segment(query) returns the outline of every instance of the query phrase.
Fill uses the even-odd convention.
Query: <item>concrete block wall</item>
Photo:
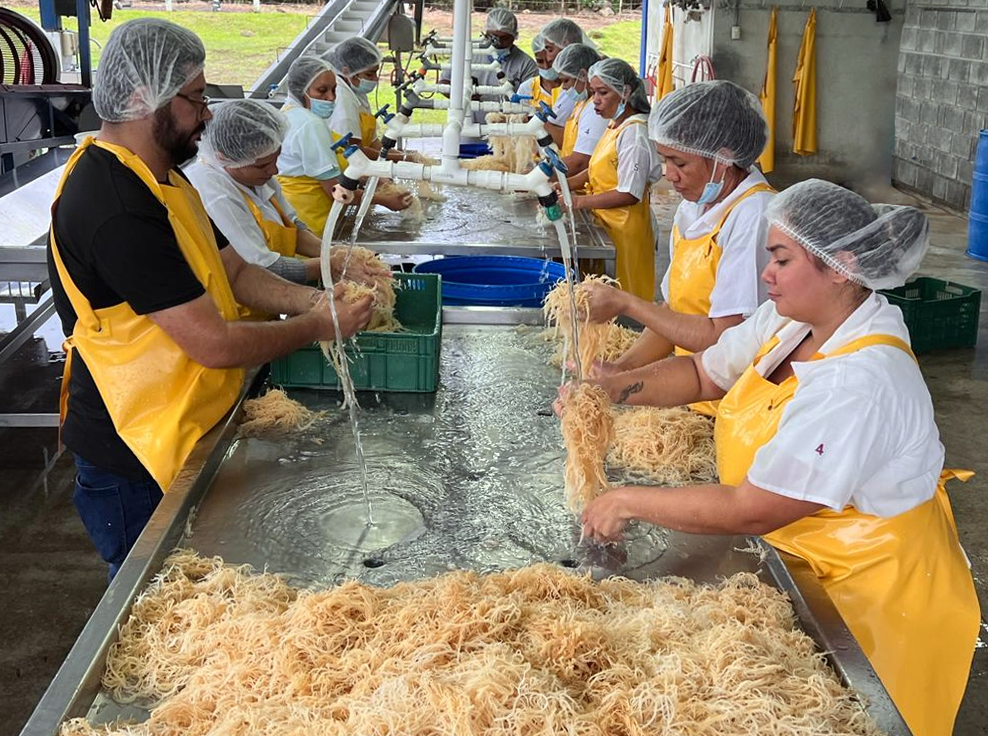
[[[713,57],[719,77],[729,79],[758,94],[762,85],[766,63],[766,42],[771,5],[779,5],[778,28],[776,123],[776,170],[768,179],[778,187],[813,177],[831,180],[869,196],[884,197],[892,176],[898,58],[907,0],[885,0],[894,20],[889,23],[877,23],[874,13],[866,12],[865,3],[836,0],[776,0],[762,5],[754,0],[742,0],[739,14],[717,7],[713,38]],[[817,7],[817,66],[818,154],[800,157],[792,152],[793,73],[810,7]],[[737,22],[741,29],[741,39],[732,38],[732,27]]]
[[[895,107],[895,144],[893,160],[893,181],[904,188],[911,189],[957,210],[965,210],[969,207],[973,166],[979,131],[988,126],[988,0],[935,0],[926,4],[908,0],[901,39]]]

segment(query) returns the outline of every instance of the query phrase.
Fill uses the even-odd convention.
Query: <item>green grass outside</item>
[[[181,10],[168,13],[161,11],[144,11],[123,9],[114,11],[113,18],[105,23],[95,19],[91,27],[91,38],[104,45],[114,27],[128,20],[140,17],[163,17],[190,29],[199,35],[207,49],[206,78],[211,83],[241,85],[247,90],[274,60],[279,49],[287,47],[306,27],[312,16],[296,13],[280,13],[218,12]],[[640,20],[618,22],[599,30],[591,31],[591,37],[605,55],[623,58],[637,68],[641,24]],[[376,109],[394,101],[393,89],[387,80],[382,80],[379,91],[370,98]],[[445,111],[422,110],[416,114],[416,122],[441,122],[445,120]],[[533,31],[523,30],[517,44],[528,52],[534,35]],[[17,7],[17,11],[39,23],[39,14],[37,8]],[[92,48],[94,65],[98,63],[100,50],[94,43]],[[475,31],[479,33],[483,25],[475,21]]]
[[[207,50],[206,76],[211,83],[243,85],[247,89],[274,61],[278,50],[287,46],[306,28],[311,16],[289,13],[267,13],[188,11],[163,12],[130,10],[114,10],[112,19],[105,23],[95,19],[91,26],[91,37],[100,44],[105,44],[113,28],[128,20],[143,17],[162,17],[192,30],[202,39]],[[39,23],[38,9],[17,7],[17,11]],[[94,66],[98,63],[100,50],[94,43],[92,49]],[[74,28],[74,21],[68,21],[65,27]]]

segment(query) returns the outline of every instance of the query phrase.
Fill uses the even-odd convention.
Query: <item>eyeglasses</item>
[[[210,102],[210,98],[204,95],[197,99],[183,93],[176,93],[176,97],[179,97],[185,100],[194,106],[199,110],[199,116],[202,117],[208,108]]]

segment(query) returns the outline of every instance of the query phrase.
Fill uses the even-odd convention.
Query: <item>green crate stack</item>
[[[977,342],[980,312],[981,292],[973,288],[929,277],[920,277],[902,287],[882,291],[889,301],[902,310],[914,353],[922,353],[937,349],[962,348],[974,347]]]
[[[432,392],[437,391],[442,329],[441,294],[441,279],[438,275],[396,273],[396,316],[405,330],[397,333],[361,332],[356,337],[356,349],[349,344],[346,351],[350,357],[349,370],[356,389],[395,392]],[[271,362],[271,381],[279,386],[324,389],[339,389],[339,378],[334,368],[327,363],[318,345],[311,345]]]

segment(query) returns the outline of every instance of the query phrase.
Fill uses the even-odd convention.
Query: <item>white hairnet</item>
[[[643,82],[633,68],[625,61],[615,58],[606,58],[597,62],[589,69],[588,78],[595,77],[622,97],[633,110],[640,113],[648,113],[651,108]]]
[[[303,107],[306,92],[316,78],[327,71],[334,71],[329,62],[317,56],[303,55],[296,59],[291,66],[286,77],[286,85],[289,97],[297,104]]]
[[[575,43],[582,43],[588,45],[592,45],[589,39],[575,22],[567,18],[558,18],[548,23],[542,30],[541,33],[545,41],[562,48]]]
[[[513,37],[517,38],[518,32],[518,25],[516,16],[512,12],[505,8],[496,7],[491,9],[486,16],[485,27],[485,31],[490,31],[510,33]]]
[[[195,33],[168,21],[152,18],[140,18],[123,23],[112,32],[102,53],[92,93],[92,98],[96,112],[102,120],[113,123],[144,119],[165,105],[205,67],[205,48]]]
[[[560,51],[551,67],[560,74],[575,78],[587,80],[587,71],[601,59],[600,53],[588,46],[578,42],[567,46]]]
[[[545,40],[543,35],[539,32],[533,39],[531,43],[531,47],[533,54],[541,53],[545,51]]]
[[[768,128],[759,99],[751,93],[730,81],[716,80],[691,84],[670,93],[653,106],[649,121],[649,135],[652,140],[661,145],[747,169],[759,158],[767,142]]]
[[[929,246],[929,221],[920,211],[912,207],[880,204],[872,206],[864,198],[838,185],[817,179],[809,179],[793,186],[773,198],[766,212],[767,221],[795,240],[833,269],[855,282],[873,290],[893,288],[904,285],[907,279],[919,266]]]
[[[348,77],[359,74],[380,65],[383,57],[380,50],[373,42],[358,36],[349,38],[341,42],[325,54],[324,58],[339,72]]]
[[[224,102],[212,108],[212,118],[206,125],[200,155],[227,168],[239,168],[253,164],[258,160],[276,152],[281,146],[288,128],[287,118],[270,104],[255,99],[239,99]]]

